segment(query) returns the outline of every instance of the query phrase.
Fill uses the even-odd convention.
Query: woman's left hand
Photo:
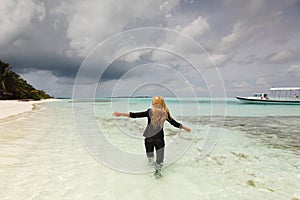
[[[183,126],[182,127],[186,132],[190,132],[192,130],[190,128]]]

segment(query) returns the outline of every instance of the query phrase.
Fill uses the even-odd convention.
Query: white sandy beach
[[[46,102],[57,101],[57,99],[43,99],[45,100],[35,101],[28,101],[10,100],[0,100],[0,119],[1,119],[15,115],[25,112],[31,111],[33,107],[33,104],[45,103]]]

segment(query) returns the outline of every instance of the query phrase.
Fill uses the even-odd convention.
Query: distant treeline
[[[152,98],[152,96],[116,96],[114,97],[107,97],[110,98]]]
[[[36,89],[25,80],[21,78],[18,74],[13,71],[8,63],[2,62],[0,59],[0,99],[10,100],[15,99],[30,99],[37,100],[49,98],[53,98],[52,97],[42,90],[38,90]]]

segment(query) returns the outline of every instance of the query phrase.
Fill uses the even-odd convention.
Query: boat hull
[[[236,99],[240,101],[241,103],[256,104],[270,104],[287,105],[300,105],[300,101],[298,100],[282,100],[266,99],[253,99],[245,97],[242,97],[236,96]]]

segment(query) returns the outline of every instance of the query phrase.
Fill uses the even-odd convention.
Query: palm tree
[[[0,98],[9,99],[36,99],[47,98],[51,98],[46,92],[39,90],[37,90],[25,80],[21,78],[18,74],[11,70],[11,68],[9,64],[5,63],[0,60]]]
[[[8,90],[6,90],[6,86],[5,82],[7,81],[5,81],[8,74],[11,69],[9,65],[10,64],[5,63],[0,60],[0,89],[5,92]]]
[[[10,75],[11,69],[9,65],[10,64],[5,63],[0,60],[0,98],[5,99],[7,99],[8,96],[12,94],[11,93],[7,91],[7,77],[11,76]]]

